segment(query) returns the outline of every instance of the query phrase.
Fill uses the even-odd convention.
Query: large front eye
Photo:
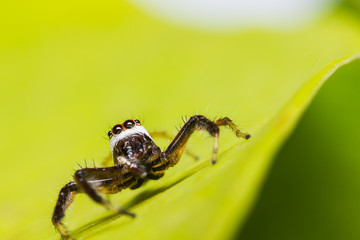
[[[126,129],[130,129],[131,128],[135,125],[134,121],[130,120],[128,120],[123,123],[125,124],[123,124]]]
[[[113,135],[114,134],[118,134],[122,132],[122,130],[123,130],[121,125],[115,125],[112,130]]]

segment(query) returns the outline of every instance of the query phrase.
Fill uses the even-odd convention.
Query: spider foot
[[[216,164],[217,160],[216,161],[217,156],[216,152],[214,155],[213,153],[213,156],[211,160],[211,164],[214,164],[212,165]]]
[[[241,137],[245,139],[248,139],[252,136],[249,134],[243,133],[239,130],[235,130],[237,131],[235,133],[237,137]]]

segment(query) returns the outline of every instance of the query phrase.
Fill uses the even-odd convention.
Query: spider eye
[[[140,124],[140,121],[137,119],[133,121],[137,124]]]
[[[113,135],[114,134],[118,134],[121,133],[123,129],[122,130],[122,126],[118,124],[119,125],[115,125],[112,130]]]
[[[112,133],[112,131],[109,131],[108,133],[109,139],[111,137]]]
[[[125,124],[123,124],[126,129],[130,129],[131,128],[135,125],[134,121],[130,120],[128,120],[123,123]]]

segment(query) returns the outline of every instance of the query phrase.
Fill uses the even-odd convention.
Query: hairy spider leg
[[[172,140],[173,138],[168,132],[164,131],[158,131],[156,132],[150,132],[150,136],[154,138],[159,137],[166,138],[164,139]],[[195,160],[199,160],[199,156],[198,156],[190,151],[189,150],[185,150],[184,152]]]
[[[248,139],[252,136],[249,134],[247,134],[240,131],[237,127],[232,121],[232,120],[227,117],[223,117],[225,118],[221,118],[215,121],[216,125],[221,126],[229,126],[235,133],[237,137],[241,137],[247,139]]]
[[[65,211],[69,206],[72,202],[75,196],[79,191],[77,186],[75,182],[71,182],[67,184],[66,184],[60,191],[56,206],[55,207],[54,212],[52,217],[52,221],[57,230],[59,231],[63,239],[71,239],[66,228],[61,222],[62,219],[65,215]]]
[[[162,153],[161,157],[152,167],[153,172],[156,174],[163,174],[164,171],[170,167],[172,167],[177,164],[183,153],[187,143],[191,135],[197,130],[205,130],[209,132],[209,134],[215,138],[214,141],[213,152],[211,162],[215,165],[216,161],[218,149],[219,135],[219,126],[230,126],[233,131],[235,132],[237,137],[242,137],[248,139],[250,135],[241,132],[229,118],[222,118],[214,122],[201,115],[195,115],[190,118],[184,125],[178,133],[165,152]]]
[[[135,215],[123,209],[116,207],[108,201],[99,195],[99,193],[103,193],[112,194],[116,193],[137,183],[137,180],[135,176],[133,176],[131,172],[123,173],[122,172],[119,167],[115,166],[116,167],[92,168],[86,168],[76,171],[74,177],[75,181],[87,195],[96,202],[102,205],[110,210],[128,215],[135,218]]]
[[[65,211],[72,202],[77,193],[85,193],[96,202],[102,205],[108,209],[117,212],[133,217],[136,215],[113,205],[110,201],[106,200],[98,194],[101,193],[113,194],[130,187],[132,189],[139,187],[142,184],[143,180],[138,178],[126,168],[122,168],[118,166],[113,167],[91,168],[86,168],[76,171],[74,178],[75,182],[71,182],[64,186],[60,191],[57,203],[55,207],[52,219],[53,223],[64,239],[71,239],[67,230],[61,221],[65,215]]]
[[[212,161],[215,162],[216,160],[218,145],[219,128],[214,122],[201,115],[192,116],[188,121],[187,120],[174,139],[166,150],[162,155],[162,158],[164,158],[167,166],[171,167],[177,164],[183,153],[187,143],[191,135],[197,130],[205,130],[209,132],[209,134],[215,138],[215,144],[214,142]]]

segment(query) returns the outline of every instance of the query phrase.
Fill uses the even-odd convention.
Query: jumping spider
[[[183,153],[189,138],[195,130],[207,130],[215,139],[211,163],[216,163],[218,147],[219,131],[218,126],[229,126],[235,133],[237,137],[241,137],[246,139],[251,138],[249,134],[242,133],[228,117],[222,118],[215,121],[211,121],[202,115],[195,115],[188,120],[165,151],[161,152],[160,148],[156,145],[147,130],[141,125],[139,120],[127,120],[122,124],[117,124],[108,133],[114,166],[108,167],[83,168],[75,172],[74,181],[67,184],[61,189],[58,198],[52,217],[52,221],[56,228],[60,233],[63,239],[72,239],[69,234],[68,231],[61,221],[65,215],[65,211],[72,202],[77,193],[85,193],[93,200],[110,210],[135,217],[135,214],[115,206],[110,202],[99,195],[100,193],[109,194],[114,194],[126,188],[134,189],[138,188],[148,179],[156,180],[164,176],[165,170],[177,164]]]

